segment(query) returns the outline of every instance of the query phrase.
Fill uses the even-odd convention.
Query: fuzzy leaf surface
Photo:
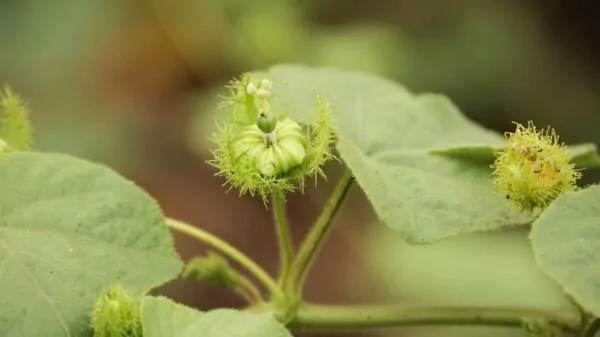
[[[133,295],[138,296],[174,277],[182,266],[175,252],[160,209],[153,199],[132,183],[106,167],[64,155],[20,152],[0,156],[0,295],[0,337],[30,337],[89,336],[89,317],[93,303],[102,290],[118,282]]]
[[[206,312],[200,312],[164,298],[145,297],[142,301],[142,318],[144,330],[144,336],[151,337],[161,337],[165,336],[174,337],[220,337],[225,336],[248,337],[293,337],[290,333],[278,322],[268,314],[257,314],[227,309],[218,309]]]
[[[568,193],[558,198],[533,224],[530,236],[536,258],[540,268],[556,281],[585,308],[595,315],[600,317],[600,257],[598,253],[600,249],[600,186],[594,186],[575,192]]]

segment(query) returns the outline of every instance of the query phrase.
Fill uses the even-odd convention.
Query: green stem
[[[294,262],[291,267],[289,281],[286,285],[286,293],[296,296],[296,300],[301,299],[303,284],[307,273],[329,229],[333,219],[336,214],[350,187],[353,180],[352,173],[347,169],[344,173],[334,189],[321,214],[314,224],[301,246]]]
[[[600,331],[600,319],[593,319],[593,321],[587,326],[583,329],[580,335],[580,336],[585,337],[593,337],[597,335],[598,331]]]
[[[570,310],[551,310],[512,308],[458,307],[397,306],[336,306],[314,305],[305,304],[300,306],[295,316],[288,324],[291,327],[334,329],[345,329],[370,328],[427,325],[461,325],[522,327],[526,321],[535,320],[541,320],[569,330],[575,331],[580,328],[581,318],[577,312]],[[287,317],[287,312],[276,313],[275,317]]]
[[[263,300],[260,292],[250,280],[243,276],[239,274],[238,284],[235,288],[236,292],[238,292],[241,296],[245,298],[250,305],[253,305],[257,303],[261,303]]]
[[[175,219],[167,218],[166,223],[169,228],[197,239],[202,242],[206,243],[215,248],[238,263],[245,268],[261,282],[268,290],[273,297],[282,296],[281,291],[274,279],[255,262],[247,256],[226,242],[216,236],[198,228]]]
[[[293,246],[287,220],[285,200],[282,194],[274,194],[272,198],[273,202],[273,212],[277,230],[278,239],[281,263],[279,280],[279,284],[282,285],[287,281],[293,258]]]

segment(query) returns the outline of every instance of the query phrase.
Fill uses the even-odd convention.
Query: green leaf
[[[476,161],[488,165],[494,162],[495,158],[494,152],[503,149],[500,147],[481,146],[477,147],[455,147],[444,149],[435,150],[431,153],[451,156],[464,159]],[[598,154],[596,145],[591,143],[584,143],[582,144],[568,145],[567,152],[570,157],[572,162],[579,168],[595,168],[600,167],[600,157]]]
[[[144,337],[159,337],[170,336],[174,337],[182,335],[186,329],[202,316],[202,312],[193,309],[181,304],[176,303],[165,297],[153,297],[147,296],[142,299],[141,304],[141,314],[144,333]]]
[[[273,91],[276,96],[272,105],[274,110],[287,112],[299,121],[311,123],[316,112],[315,94],[322,93],[338,116],[335,127],[339,137],[337,147],[342,158],[350,168],[383,222],[401,232],[410,244],[424,244],[463,233],[487,230],[527,223],[530,219],[509,211],[502,196],[496,194],[490,181],[491,169],[476,158],[459,158],[449,155],[437,155],[435,151],[453,148],[500,148],[505,141],[503,136],[482,128],[469,120],[444,96],[432,94],[414,95],[400,85],[378,77],[357,72],[289,65],[281,65],[253,75],[258,78],[265,76],[274,81]]]
[[[175,252],[160,209],[154,201],[139,188],[106,167],[64,155],[16,152],[0,157],[0,295],[0,337],[31,336],[41,337],[78,336],[89,333],[89,317],[93,303],[102,290],[117,282],[136,297],[174,277],[181,268],[181,262]]]
[[[227,309],[219,309],[203,313],[176,303],[164,298],[145,297],[142,301],[142,318],[145,337],[161,337],[165,336],[174,337],[220,337],[225,336],[248,337],[292,337],[289,332],[269,314],[257,314]]]
[[[598,253],[600,249],[600,186],[594,186],[575,192],[568,193],[560,197],[534,222],[530,236],[536,258],[541,269],[556,281],[585,308],[600,317],[600,282],[599,273],[600,257]]]
[[[220,337],[225,336],[248,337],[292,337],[292,335],[278,322],[269,314],[258,314],[246,312],[241,312],[229,309],[218,309],[206,313],[186,330],[180,337],[195,337],[199,336],[206,337]]]
[[[597,151],[597,147],[595,144],[587,143],[582,144],[572,145],[568,146],[568,152],[571,157],[574,164],[579,168],[595,168],[600,167],[600,157]]]

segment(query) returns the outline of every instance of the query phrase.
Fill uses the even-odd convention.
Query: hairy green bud
[[[208,256],[202,257],[196,257],[189,262],[181,275],[185,278],[194,278],[200,281],[204,281],[216,284],[221,286],[230,288],[236,286],[238,283],[238,275],[236,271],[230,267],[226,260],[221,256],[213,252],[209,252]]]
[[[243,275],[238,271],[230,266],[226,259],[222,256],[214,252],[210,251],[206,256],[193,258],[187,265],[182,273],[182,277],[187,278],[192,278],[202,282],[207,282],[231,289],[235,291],[251,303],[256,303],[262,301],[260,291]]]
[[[577,190],[576,181],[581,177],[581,173],[576,170],[570,160],[564,145],[558,142],[558,137],[553,129],[543,130],[537,130],[531,121],[526,128],[516,122],[517,127],[515,133],[506,133],[507,142],[504,149],[496,153],[496,159],[493,165],[493,182],[499,192],[506,196],[510,204],[523,211],[532,211],[537,208],[544,209],[559,196],[569,191]]]
[[[314,123],[308,124],[301,124],[279,111],[271,111],[270,101],[273,97],[271,80],[263,79],[257,82],[251,82],[250,75],[246,74],[239,79],[234,79],[229,87],[231,94],[221,106],[227,109],[229,113],[226,122],[220,125],[219,132],[212,137],[217,147],[212,151],[214,158],[208,162],[219,169],[217,175],[224,176],[231,187],[238,188],[241,194],[248,192],[253,195],[258,193],[266,203],[267,195],[274,193],[282,193],[298,189],[303,190],[305,178],[319,175],[324,176],[321,166],[335,156],[331,153],[334,139],[333,123],[333,114],[323,98],[319,96],[316,102],[318,110]]]
[[[95,302],[92,315],[91,323],[94,334],[94,337],[142,337],[143,335],[139,304],[131,298],[123,288],[119,286],[114,286],[106,292],[100,295]]]

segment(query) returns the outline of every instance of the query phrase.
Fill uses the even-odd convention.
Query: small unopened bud
[[[256,94],[257,98],[262,99],[267,99],[270,95],[270,91],[262,88],[261,88],[257,90]]]
[[[182,276],[186,278],[190,277],[200,281],[208,282],[225,287],[232,287],[238,284],[238,275],[229,265],[227,261],[221,256],[213,252],[209,252],[208,256],[195,258],[189,262],[182,274]]]

